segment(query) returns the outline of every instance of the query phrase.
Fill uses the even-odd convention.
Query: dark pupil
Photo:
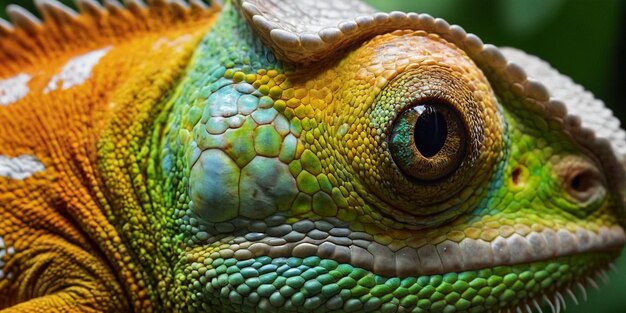
[[[447,123],[444,115],[432,107],[427,107],[418,118],[415,124],[414,129],[415,144],[418,150],[424,157],[429,158],[436,155],[444,145],[446,140],[448,131],[447,128]]]

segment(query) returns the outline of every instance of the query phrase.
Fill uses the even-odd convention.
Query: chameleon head
[[[181,247],[176,272],[177,295],[190,311],[206,311],[219,304],[223,310],[296,311],[495,311],[508,308],[526,308],[545,298],[552,305],[560,305],[565,291],[589,281],[616,257],[625,242],[622,192],[623,176],[618,153],[622,143],[596,137],[582,125],[590,120],[566,115],[566,110],[577,110],[564,100],[549,99],[544,85],[528,79],[518,64],[508,63],[499,50],[427,16],[406,14],[395,32],[388,22],[346,35],[345,46],[326,44],[311,57],[302,38],[300,55],[280,46],[280,40],[289,40],[286,29],[270,37],[271,29],[255,29],[266,40],[264,48],[256,41],[250,50],[249,28],[242,26],[238,12],[225,14],[203,41],[174,101],[172,126],[164,149],[163,168],[182,174],[173,181],[184,191],[172,194]],[[215,48],[212,41],[238,35],[229,51]],[[251,3],[242,6],[243,16],[253,19],[263,15]],[[504,50],[507,58],[531,58],[513,50]]]

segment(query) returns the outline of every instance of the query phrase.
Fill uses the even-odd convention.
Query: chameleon
[[[565,297],[585,296],[585,287],[602,278],[625,244],[624,167],[626,156],[626,133],[603,102],[538,58],[513,48],[497,48],[456,26],[426,14],[378,11],[356,0],[330,1],[235,0],[209,6],[199,1],[113,1],[75,0],[79,13],[54,0],[36,0],[42,20],[18,5],[7,6],[10,21],[0,20],[0,312],[537,312],[565,310]]]

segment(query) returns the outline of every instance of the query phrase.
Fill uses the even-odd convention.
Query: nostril
[[[586,202],[593,198],[597,195],[599,191],[602,187],[602,183],[600,178],[597,173],[591,170],[585,169],[574,172],[569,177],[568,188],[568,193],[577,200],[581,202]]]
[[[568,201],[563,203],[563,208],[581,217],[596,211],[604,203],[607,196],[607,182],[599,166],[593,161],[581,156],[568,155],[553,159],[556,161],[553,166],[555,176],[560,186],[560,196],[565,198]],[[564,204],[569,203],[569,205]]]

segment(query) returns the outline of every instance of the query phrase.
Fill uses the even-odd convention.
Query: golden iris
[[[455,171],[461,163],[466,153],[467,131],[459,115],[453,107],[440,101],[427,101],[409,107],[401,113],[394,123],[389,142],[389,146],[393,160],[405,175],[423,182],[435,181],[446,177]]]

